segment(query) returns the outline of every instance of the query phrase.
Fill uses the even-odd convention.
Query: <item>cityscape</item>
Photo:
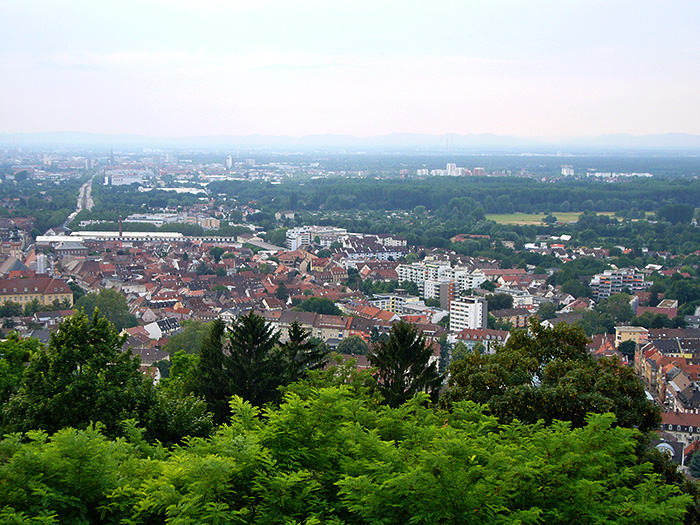
[[[100,4],[33,0],[0,6],[0,63],[7,75],[0,92],[0,522],[20,524],[97,523],[144,524],[487,524],[700,523],[700,140],[698,4],[685,0],[662,6],[656,3],[447,2],[377,3],[155,1]]]

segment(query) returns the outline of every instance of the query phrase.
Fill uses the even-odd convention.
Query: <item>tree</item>
[[[121,351],[126,338],[111,323],[96,310],[91,319],[82,311],[66,319],[60,326],[58,331],[52,333],[46,351],[33,354],[17,393],[6,406],[5,413],[8,431],[24,431],[32,429],[42,429],[52,433],[63,427],[85,428],[92,422],[102,421],[109,436],[120,434],[122,420],[131,418],[143,421],[146,414],[155,401],[155,394],[152,383],[140,371],[140,360],[128,351]]]
[[[18,333],[13,331],[8,334],[6,339],[0,343],[0,403],[4,403],[8,401],[11,395],[16,392],[21,382],[24,373],[26,362],[27,364],[35,353],[42,350],[43,346],[39,340],[35,338],[21,338]]]
[[[218,246],[214,246],[209,252],[210,254],[214,259],[215,263],[219,264],[222,255],[226,252],[224,249]]]
[[[488,305],[489,310],[495,311],[500,310],[508,309],[512,308],[513,304],[513,296],[508,294],[499,293],[495,294],[487,295],[486,298]]]
[[[282,384],[288,384],[306,378],[309,371],[321,368],[325,365],[328,352],[327,345],[321,341],[314,341],[310,338],[311,332],[305,329],[295,320],[291,324],[288,330],[288,341],[284,343],[280,346],[280,351],[284,366],[285,372]]]
[[[169,337],[168,340],[163,347],[163,351],[172,354],[182,350],[188,353],[193,354],[198,352],[203,341],[210,329],[210,324],[192,320],[183,320],[181,324],[183,329]]]
[[[537,314],[540,320],[546,320],[555,318],[557,314],[557,305],[552,302],[543,302],[537,310]]]
[[[448,390],[441,401],[447,405],[457,400],[467,400],[488,404],[492,413],[505,423],[515,419],[533,423],[541,419],[548,423],[557,420],[569,421],[575,426],[584,426],[588,413],[615,413],[619,426],[636,427],[643,431],[655,429],[660,422],[659,408],[647,401],[643,386],[632,369],[620,366],[616,359],[594,360],[586,350],[587,340],[582,328],[561,323],[552,328],[545,328],[535,316],[530,321],[529,330],[514,330],[505,346],[497,349],[495,353],[483,355],[473,353],[452,364]]]
[[[337,315],[342,315],[342,313],[332,300],[326,298],[316,297],[310,297],[298,305],[295,309],[310,312],[315,312],[320,314]]]
[[[24,316],[29,317],[42,310],[42,306],[38,299],[34,298],[33,300],[28,302],[24,304],[23,312]]]
[[[103,289],[98,293],[90,293],[79,299],[75,306],[78,309],[82,309],[91,316],[96,309],[120,331],[125,328],[135,327],[138,323],[134,315],[129,313],[129,308],[125,297],[114,289]]]
[[[282,301],[286,302],[289,297],[289,293],[288,293],[286,284],[282,281],[283,282],[280,282],[277,289],[275,293],[276,298]]]
[[[636,350],[637,345],[635,341],[631,340],[627,340],[629,341],[624,341],[618,345],[618,351],[627,357],[629,362],[631,363],[634,361],[634,357]]]
[[[279,337],[272,327],[266,323],[265,319],[251,311],[248,315],[241,317],[235,325],[227,332],[227,342],[230,355],[225,361],[232,392],[256,406],[261,406],[278,398],[277,389],[282,383],[283,365],[276,347]]]
[[[487,280],[485,281],[479,285],[481,289],[492,292],[496,289],[496,285],[493,281]]]
[[[214,420],[217,424],[227,422],[230,412],[228,400],[233,392],[225,365],[226,358],[223,349],[226,326],[222,319],[218,318],[209,323],[207,335],[200,345],[198,360],[196,361],[193,388],[194,393],[201,396],[205,399],[209,411],[213,414]]]
[[[5,301],[0,308],[0,317],[10,317],[21,316],[23,313],[23,306],[19,303],[9,301]]]
[[[354,335],[343,338],[337,348],[338,353],[349,355],[367,355],[369,348],[364,339],[358,335]]]
[[[378,387],[389,406],[396,407],[404,403],[419,392],[426,391],[432,394],[436,394],[442,382],[442,376],[438,373],[436,363],[429,363],[432,355],[432,347],[426,343],[425,336],[420,333],[417,326],[407,322],[401,321],[393,325],[388,338],[379,342],[369,354],[369,360],[372,365],[377,368]]]
[[[700,454],[696,452],[692,456],[689,463],[689,470],[691,475],[697,478],[700,478]]]

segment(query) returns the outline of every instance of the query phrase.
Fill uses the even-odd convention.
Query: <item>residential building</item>
[[[68,284],[61,280],[48,277],[31,277],[33,278],[13,279],[0,279],[0,304],[8,301],[18,303],[23,305],[37,299],[42,306],[51,305],[55,299],[59,302],[68,301],[69,305],[73,306],[73,293]]]
[[[598,274],[594,275],[591,281],[590,286],[593,292],[594,300],[598,300],[609,297],[615,294],[629,291],[631,293],[640,292],[645,290],[653,283],[649,282],[645,282],[645,275],[633,269],[620,269],[618,270],[607,270],[602,274]]]
[[[459,332],[465,329],[481,329],[486,327],[488,313],[486,300],[482,297],[477,297],[472,296],[468,297],[463,297],[455,298],[450,304],[450,331],[455,332]]]
[[[649,333],[647,329],[643,327],[629,326],[617,326],[615,329],[615,343],[616,349],[623,342],[630,340],[634,341],[637,345],[639,347],[643,346],[648,340],[648,335]]]

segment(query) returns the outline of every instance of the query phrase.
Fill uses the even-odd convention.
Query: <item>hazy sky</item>
[[[273,134],[298,136],[329,133],[368,136],[399,132],[422,133],[490,133],[537,137],[628,133],[641,134],[675,132],[700,134],[700,8],[699,0],[647,1],[504,0],[400,1],[138,0],[0,0],[0,132],[77,131],[171,136]]]

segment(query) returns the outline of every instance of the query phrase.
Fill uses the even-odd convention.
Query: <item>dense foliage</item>
[[[501,426],[475,403],[459,403],[449,413],[422,406],[424,397],[397,408],[379,407],[345,388],[315,389],[306,399],[290,393],[280,407],[262,412],[239,398],[232,399],[232,420],[209,439],[194,439],[171,451],[145,444],[135,428],[127,440],[109,441],[97,429],[63,430],[51,436],[41,432],[6,437],[0,444],[0,500],[4,520],[41,519],[41,523],[328,523],[345,524],[398,523],[549,523],[554,524],[611,522],[632,524],[681,523],[690,498],[653,475],[650,464],[637,463],[634,452],[638,431],[613,426],[614,416],[591,416],[583,427],[572,429],[567,423]]]

